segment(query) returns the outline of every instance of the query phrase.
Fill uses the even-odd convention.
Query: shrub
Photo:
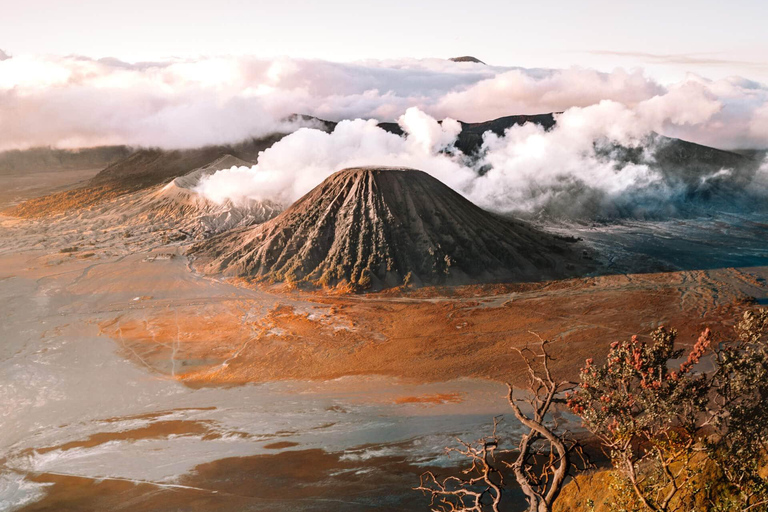
[[[616,470],[625,478],[639,501],[650,511],[668,511],[675,498],[691,484],[699,466],[694,460],[700,449],[700,434],[707,423],[706,414],[710,380],[703,375],[693,375],[693,368],[708,349],[711,341],[711,334],[708,330],[703,333],[685,361],[673,370],[672,361],[681,357],[684,352],[675,348],[676,331],[661,327],[650,334],[653,343],[649,344],[635,336],[628,341],[612,343],[605,364],[598,366],[589,358],[580,375],[580,383],[576,393],[567,397],[569,407],[582,418],[584,424],[604,445]]]
[[[711,438],[707,446],[708,454],[718,463],[733,495],[737,497],[744,509],[757,510],[768,510],[768,482],[766,478],[768,431],[768,310],[763,309],[758,311],[746,311],[736,326],[736,337],[734,341],[721,344],[716,353],[716,370],[713,377],[713,387],[715,391],[712,407],[717,413],[714,423],[718,433]]]
[[[682,363],[675,363],[685,352],[675,348],[676,331],[659,328],[651,334],[651,345],[634,336],[630,341],[612,343],[605,364],[597,365],[589,358],[581,371],[579,388],[567,398],[569,407],[582,418],[584,424],[602,443],[610,457],[618,477],[615,498],[625,504],[615,509],[633,510],[631,503],[652,511],[695,509],[694,504],[705,500],[708,510],[738,510],[755,512],[768,510],[768,333],[768,310],[746,311],[736,326],[736,338],[714,344],[712,332],[705,330]],[[697,373],[696,368],[703,356],[712,354],[713,369]]]

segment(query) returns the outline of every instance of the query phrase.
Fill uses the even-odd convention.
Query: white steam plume
[[[549,214],[571,218],[593,218],[651,215],[661,209],[668,213],[676,208],[675,198],[686,194],[681,182],[664,174],[653,159],[654,140],[653,132],[664,126],[684,126],[696,123],[718,111],[718,101],[705,95],[695,98],[696,110],[680,110],[676,91],[671,91],[671,97],[659,96],[638,103],[633,109],[612,100],[581,108],[571,108],[558,116],[556,126],[549,131],[532,123],[509,128],[502,137],[486,132],[479,159],[472,159],[450,147],[460,132],[460,124],[449,118],[440,123],[419,109],[411,108],[397,121],[406,133],[402,138],[377,127],[375,121],[344,121],[330,134],[318,130],[302,129],[290,135],[262,153],[256,166],[224,170],[204,179],[197,190],[213,200],[271,199],[288,205],[340,168],[363,165],[392,165],[414,167],[430,173],[482,207],[501,213]],[[702,171],[697,183],[701,185],[731,178],[732,169]],[[615,154],[618,147],[636,149],[641,157],[631,161]],[[753,187],[765,187],[754,178]]]
[[[458,122],[447,118],[442,124],[415,108],[411,108],[397,121],[409,135],[404,138],[379,128],[376,121],[359,119],[340,122],[331,134],[315,129],[303,128],[284,138],[261,154],[257,165],[250,167],[236,167],[218,172],[201,180],[196,190],[215,202],[230,200],[237,203],[246,199],[267,200],[290,204],[340,168],[374,164],[385,166],[408,166],[426,170],[454,188],[463,189],[475,175],[473,170],[460,164],[454,157],[439,152],[454,142],[461,128]]]

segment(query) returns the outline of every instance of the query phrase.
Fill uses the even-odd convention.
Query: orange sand
[[[248,314],[258,303],[247,299],[156,311],[149,317],[134,318],[127,314],[101,325],[102,331],[118,341],[125,355],[161,374],[173,376],[192,386],[228,385],[289,379],[330,379],[348,375],[373,374],[394,376],[419,381],[444,381],[465,376],[522,383],[525,376],[509,348],[536,342],[532,331],[544,337],[556,337],[554,371],[573,378],[587,357],[599,358],[611,341],[647,332],[661,323],[678,328],[682,344],[691,342],[704,326],[719,328],[751,299],[738,286],[749,280],[740,270],[716,270],[591,278],[546,283],[452,289],[452,297],[438,297],[443,291],[342,296],[302,293],[291,293],[264,314]]]

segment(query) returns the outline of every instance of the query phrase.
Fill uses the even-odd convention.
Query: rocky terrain
[[[433,177],[419,170],[392,168],[353,168],[337,172],[273,220],[245,231],[234,231],[197,245],[191,252],[198,258],[195,267],[205,272],[293,283],[301,281],[324,286],[346,285],[356,289],[379,289],[405,284],[466,284],[474,282],[538,280],[565,276],[586,268],[582,255],[567,241],[533,228],[525,223],[503,219],[479,208]]]
[[[4,314],[0,329],[0,372],[6,377],[0,389],[0,451],[0,497],[15,511],[153,510],[327,510],[329,506],[349,512],[385,505],[393,510],[426,510],[429,500],[411,490],[422,470],[452,465],[442,450],[456,438],[471,439],[487,429],[491,418],[508,412],[501,380],[522,386],[526,378],[509,346],[524,347],[534,339],[530,331],[555,340],[557,375],[573,379],[582,363],[614,340],[648,332],[659,322],[679,328],[681,343],[691,343],[703,326],[728,329],[723,321],[744,306],[768,301],[764,218],[719,217],[697,221],[637,222],[630,226],[585,226],[574,232],[597,246],[598,263],[607,275],[545,282],[458,287],[397,288],[374,294],[349,295],[248,286],[190,272],[187,251],[195,236],[208,237],[200,222],[214,209],[192,191],[198,178],[218,167],[244,163],[229,155],[183,176],[86,207],[35,219],[0,216],[0,305]],[[380,216],[399,201],[381,201],[381,197],[410,197],[431,232],[446,235],[430,212],[434,203],[450,209],[448,228],[461,221],[471,235],[489,216],[447,191],[435,192],[432,178],[424,184],[430,195],[397,193],[399,181],[367,182],[387,190],[386,195],[339,195],[339,204],[357,205],[356,197],[380,198],[367,204]],[[632,269],[654,270],[661,259],[670,272],[633,274]],[[222,233],[248,234],[253,227]],[[403,170],[380,173],[402,177]],[[358,225],[375,226],[374,217]]]

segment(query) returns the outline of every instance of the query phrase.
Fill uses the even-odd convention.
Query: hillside
[[[45,147],[22,150],[11,150],[0,152],[0,174],[47,170],[103,168],[130,155],[132,151],[128,146],[103,146],[99,147],[78,149],[56,149]]]
[[[229,154],[243,160],[255,161],[259,152],[270,146],[285,135],[277,134],[266,138],[252,139],[232,146],[212,146],[194,149],[181,150],[143,149],[134,151],[126,157],[108,166],[81,187],[27,201],[5,212],[10,215],[22,217],[44,217],[79,208],[86,208],[116,197],[167,182],[213,162]]]
[[[0,154],[0,168],[38,163],[49,165],[73,165],[83,159],[94,163],[104,161],[112,162],[88,182],[80,187],[27,201],[3,212],[12,216],[29,217],[43,217],[79,208],[89,207],[121,195],[164,183],[202,167],[226,155],[253,162],[257,160],[258,154],[280,140],[286,134],[276,134],[260,139],[251,139],[238,144],[181,150],[142,149],[133,151],[127,148],[95,148],[78,152],[59,150],[34,150],[18,153],[8,152]],[[663,172],[667,180],[680,184],[684,194],[697,198],[709,199],[723,196],[727,202],[731,193],[748,183],[757,166],[758,160],[742,154],[720,150],[681,140],[654,134],[643,147],[624,147],[611,144],[598,148],[598,153],[620,165],[631,163],[649,163]],[[514,115],[477,123],[461,123],[462,129],[454,146],[473,159],[479,158],[485,132],[491,132],[500,136],[510,127],[530,123],[538,124],[548,130],[556,125],[556,114]],[[328,132],[335,128],[336,123],[308,116],[294,116],[293,120],[300,119],[305,123]],[[378,125],[386,131],[403,136],[403,131],[397,123],[383,122]],[[704,182],[702,176],[715,173],[723,168],[735,171],[727,176]]]
[[[282,206],[273,202],[247,199],[237,204],[229,200],[219,204],[204,197],[194,190],[201,179],[219,170],[245,166],[249,167],[254,163],[229,155],[225,155],[212,162],[183,176],[176,178],[161,188],[140,193],[146,195],[138,199],[133,207],[135,212],[132,216],[133,224],[174,227],[194,238],[204,238],[231,229],[261,223],[274,217],[283,210]]]

